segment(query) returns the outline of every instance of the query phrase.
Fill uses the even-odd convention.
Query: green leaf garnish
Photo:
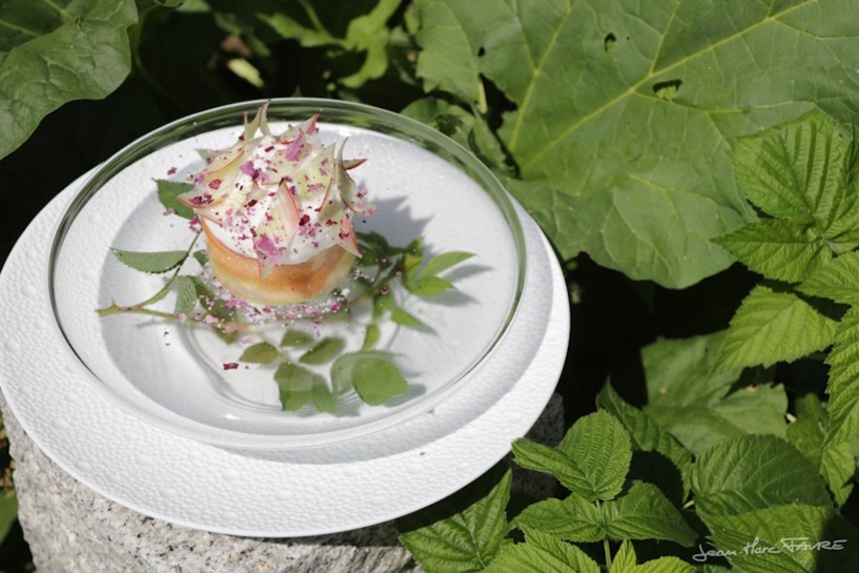
[[[192,253],[193,258],[203,267],[208,264],[208,258],[207,253],[203,250],[199,250]]]
[[[267,364],[272,362],[280,357],[280,353],[277,348],[267,342],[263,341],[254,344],[245,348],[238,361],[245,362]]]
[[[405,394],[408,390],[408,384],[400,372],[391,361],[392,355],[385,352],[369,350],[344,354],[337,358],[331,368],[331,379],[335,392],[339,394],[353,387],[363,401],[370,405],[380,405],[399,395]]]
[[[303,367],[289,362],[282,362],[276,370],[274,377],[279,387],[280,398],[283,410],[290,411],[298,410],[312,400],[314,389],[320,386],[325,387],[325,380],[319,375],[310,371]]]
[[[189,316],[194,313],[197,302],[197,290],[194,282],[190,277],[184,276],[177,276],[174,281],[174,285],[177,295],[174,312],[177,316],[182,315]]]
[[[391,321],[402,326],[417,328],[423,326],[422,321],[413,315],[409,313],[400,307],[395,307],[391,312]]]
[[[438,296],[454,287],[450,282],[435,276],[422,276],[406,284],[406,288],[413,294],[418,296],[427,297]]]
[[[194,185],[190,183],[165,180],[156,180],[158,197],[161,203],[167,208],[173,210],[175,214],[186,219],[192,219],[196,216],[193,209],[182,203],[177,198],[177,196],[187,192],[194,188]]]
[[[421,272],[421,275],[425,277],[430,276],[435,276],[470,258],[475,256],[471,253],[456,251],[441,253],[428,261]]]
[[[288,329],[284,334],[280,343],[280,347],[285,347],[300,348],[312,345],[316,339],[313,335],[300,330],[292,329]]]
[[[379,327],[375,324],[370,324],[366,327],[364,339],[362,345],[362,350],[367,350],[372,348],[380,338],[380,331]]]
[[[163,273],[171,270],[183,263],[188,253],[184,251],[142,252],[138,252],[115,249],[111,249],[118,260],[124,264],[136,270],[148,273]]]
[[[326,337],[321,340],[300,357],[299,361],[302,363],[316,365],[325,363],[334,359],[342,351],[345,346],[345,342],[343,339],[334,337]]]
[[[320,384],[316,384],[311,391],[311,400],[316,410],[321,412],[336,413],[337,407],[335,398],[327,386]]]

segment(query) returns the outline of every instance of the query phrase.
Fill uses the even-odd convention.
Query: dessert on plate
[[[354,214],[372,216],[378,209],[365,199],[366,191],[358,186],[347,172],[363,163],[365,159],[343,160],[344,143],[324,145],[320,137],[316,116],[289,128],[280,135],[273,135],[266,119],[267,104],[263,104],[233,147],[208,154],[205,167],[194,179],[194,188],[177,198],[193,209],[199,218],[206,237],[208,257],[214,275],[227,290],[237,297],[257,304],[282,305],[305,301],[330,292],[349,274],[356,257],[360,257],[352,219]]]

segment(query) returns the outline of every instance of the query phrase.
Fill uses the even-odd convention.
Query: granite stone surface
[[[333,535],[285,539],[263,539],[231,536],[186,528],[148,517],[108,500],[73,479],[41,452],[24,432],[0,393],[0,405],[10,441],[11,452],[16,464],[14,478],[20,506],[19,518],[39,573],[90,573],[123,571],[132,573],[249,572],[281,572],[288,573],[333,572],[392,573],[421,571],[420,567],[397,541],[398,530],[393,522]],[[558,444],[564,432],[563,407],[559,396],[555,395],[528,435],[532,439],[548,445]],[[547,497],[556,485],[551,477],[514,468],[514,488],[536,498]]]

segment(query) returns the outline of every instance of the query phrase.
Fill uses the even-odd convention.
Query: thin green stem
[[[612,561],[610,545],[608,538],[607,537],[603,539],[603,546],[605,555],[606,567],[610,572],[612,565]]]
[[[74,20],[75,16],[70,13],[61,6],[52,0],[41,0],[42,3],[48,6],[62,16],[65,20],[69,21]]]
[[[35,31],[30,29],[8,21],[4,19],[0,19],[0,25],[13,30],[36,37],[42,35],[41,33]]]
[[[114,300],[111,305],[97,310],[98,316],[105,316],[122,312],[133,312],[138,311],[149,305],[161,300],[169,291],[173,283],[176,279],[182,267],[187,260],[202,232],[198,231],[193,238],[185,252],[185,254],[171,275],[165,282],[161,289],[145,300],[136,304],[124,306],[118,306]]]
[[[318,31],[328,36],[333,42],[337,42],[337,39],[332,36],[325,27],[319,18],[311,3],[305,0],[298,0],[304,9],[313,27]]]

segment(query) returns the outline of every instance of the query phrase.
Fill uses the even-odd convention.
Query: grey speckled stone
[[[20,504],[19,518],[40,573],[86,573],[109,572],[171,573],[270,572],[307,573],[326,572],[416,572],[422,570],[397,542],[397,530],[393,522],[334,535],[292,539],[256,539],[210,533],[174,525],[146,517],[102,497],[69,476],[41,452],[23,431],[0,393],[0,404],[10,440],[11,453],[16,462],[14,477]],[[541,443],[553,445],[560,441],[564,430],[562,401],[556,394],[528,436]],[[539,499],[549,495],[555,486],[552,478],[530,472],[515,471],[513,487]]]

